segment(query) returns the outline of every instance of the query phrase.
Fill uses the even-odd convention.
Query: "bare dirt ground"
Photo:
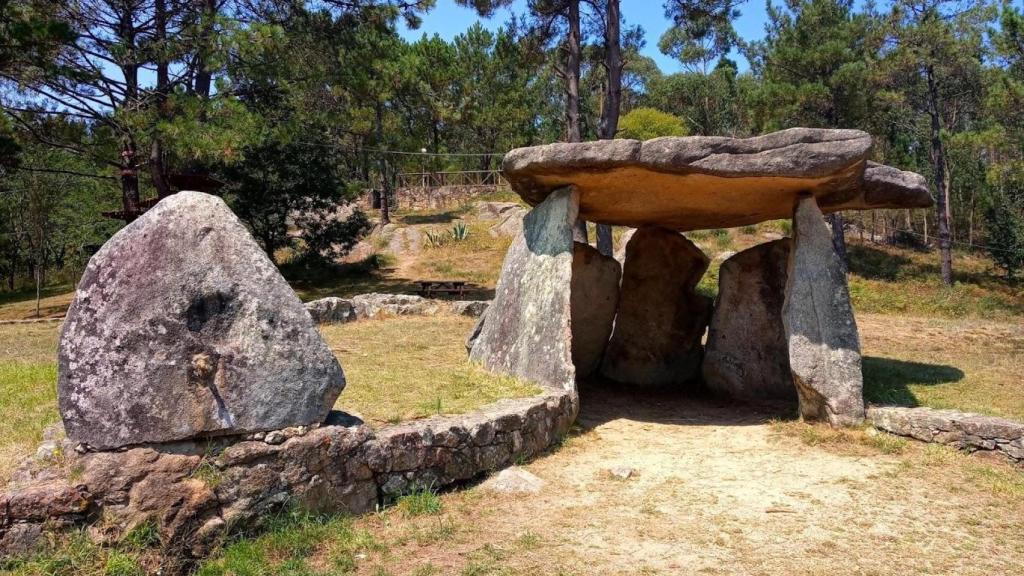
[[[441,515],[406,518],[393,511],[360,520],[358,525],[389,545],[360,561],[360,574],[391,574],[1020,574],[1024,568],[1024,472],[938,447],[927,447],[893,439],[879,443],[863,431],[838,433],[793,422],[774,422],[771,413],[707,400],[600,390],[584,395],[579,432],[559,450],[524,466],[547,483],[539,495],[498,495],[481,486],[445,495]],[[636,470],[628,480],[615,479],[608,471],[622,465]]]

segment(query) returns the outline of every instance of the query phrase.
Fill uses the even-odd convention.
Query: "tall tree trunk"
[[[195,93],[204,99],[208,99],[211,95],[212,81],[212,71],[209,67],[208,54],[211,50],[211,45],[214,40],[214,28],[217,9],[217,0],[205,0],[202,6],[201,21],[201,42],[198,51],[193,89]]]
[[[388,163],[386,155],[382,152],[379,152],[379,167],[381,187],[381,201],[380,205],[381,219],[381,224],[385,225],[390,223],[390,182],[388,176]],[[378,101],[375,107],[375,117],[377,146],[379,150],[383,150],[383,104]]]
[[[928,100],[930,120],[930,142],[934,169],[936,202],[935,207],[937,223],[937,235],[939,243],[942,281],[947,285],[952,285],[953,279],[951,244],[949,221],[950,212],[946,189],[945,157],[941,134],[939,98],[933,67],[929,65],[926,70],[928,89]]]
[[[581,56],[581,32],[579,0],[569,0],[567,17],[568,21],[566,87],[566,137],[568,142],[574,143],[582,141],[579,112],[579,91]],[[588,232],[585,219],[578,218],[573,229],[573,239],[578,242],[589,243]]]
[[[613,139],[617,131],[621,107],[622,70],[624,65],[621,53],[620,20],[619,0],[606,0],[605,56],[604,66],[607,73],[599,130],[601,139]]]
[[[566,137],[568,142],[578,142],[582,140],[580,124],[579,109],[580,98],[579,90],[581,59],[581,32],[579,0],[569,0],[567,17],[568,21],[566,87]]]
[[[123,216],[126,223],[130,222],[138,217],[140,210],[139,182],[138,178],[135,143],[130,137],[124,140],[121,153],[122,163],[120,176],[122,191]]]
[[[623,62],[621,54],[621,39],[620,28],[621,20],[619,0],[607,0],[605,19],[605,66],[607,74],[599,129],[600,139],[612,139],[616,136],[621,108],[621,91]],[[597,249],[606,256],[611,256],[614,250],[613,246],[612,227],[606,224],[597,224]]]
[[[171,194],[170,186],[167,180],[161,140],[158,134],[154,136],[151,146],[149,162],[149,169],[152,181],[159,198],[163,198]],[[157,57],[155,93],[158,117],[164,119],[167,115],[167,98],[170,84],[168,56],[161,51]],[[166,0],[154,0],[154,32],[155,44],[158,50],[163,50],[166,45],[167,35],[167,19]]]

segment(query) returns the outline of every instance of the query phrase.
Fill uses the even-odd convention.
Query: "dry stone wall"
[[[867,408],[867,419],[874,427],[896,435],[911,437],[926,442],[943,444],[970,451],[990,452],[1001,454],[1015,462],[1024,464],[1024,424],[1000,418],[950,410],[941,410],[924,407],[913,408],[889,406],[878,406]]]
[[[416,315],[430,316],[442,313],[449,313],[474,317],[480,317],[488,306],[490,301],[450,301],[429,299],[414,295],[375,293],[354,296],[350,298],[328,297],[308,302],[305,305],[307,311],[317,324],[337,324],[382,316],[393,316]]]
[[[420,488],[438,489],[472,479],[542,452],[567,431],[576,412],[571,392],[553,388],[536,397],[502,400],[471,414],[419,420],[375,430],[358,420],[334,411],[321,427],[288,429],[235,438],[138,446],[119,451],[78,453],[68,440],[50,455],[30,461],[15,474],[7,493],[0,495],[0,557],[23,551],[34,543],[46,528],[74,527],[104,521],[91,529],[92,536],[115,541],[142,522],[155,522],[164,546],[186,557],[202,557],[225,535],[228,525],[237,528],[256,526],[269,512],[292,505],[320,512],[364,513],[404,493]]]

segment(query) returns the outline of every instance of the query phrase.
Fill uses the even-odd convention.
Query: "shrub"
[[[621,118],[619,125],[618,137],[642,140],[665,136],[686,136],[687,131],[681,119],[673,115],[654,108],[645,108],[641,107],[633,110]]]

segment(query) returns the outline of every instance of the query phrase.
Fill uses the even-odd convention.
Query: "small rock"
[[[635,472],[633,468],[624,466],[610,468],[609,472],[612,477],[619,480],[626,480],[633,476],[634,472]]]
[[[45,441],[37,449],[35,456],[36,459],[40,461],[47,461],[52,460],[59,454],[59,448],[57,443],[52,441]]]
[[[282,431],[272,431],[267,433],[264,439],[264,442],[271,445],[279,445],[283,443],[287,438]]]
[[[507,493],[528,493],[535,494],[540,492],[545,483],[542,479],[522,468],[514,466],[502,471],[485,482],[484,487],[494,492]]]

